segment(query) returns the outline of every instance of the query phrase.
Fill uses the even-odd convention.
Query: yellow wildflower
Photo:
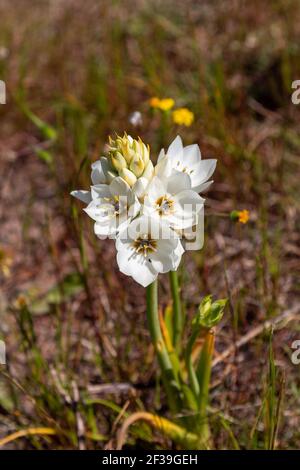
[[[26,300],[25,296],[21,294],[21,295],[18,296],[15,302],[15,305],[16,307],[21,309],[25,307],[27,303]]]
[[[150,106],[154,108],[160,109],[162,111],[169,111],[174,106],[175,102],[172,98],[168,98],[160,99],[157,97],[152,97],[149,101]]]
[[[157,97],[152,97],[149,101],[149,103],[150,107],[157,108],[159,108],[160,103],[160,99]]]
[[[235,210],[231,212],[230,215],[231,220],[239,222],[243,224],[246,224],[248,221],[250,217],[250,214],[248,210],[244,210],[240,211]]]
[[[174,107],[175,101],[171,98],[166,98],[161,100],[160,101],[159,109],[163,110],[161,111],[167,111]]]
[[[188,127],[193,123],[194,119],[194,114],[189,109],[185,108],[179,108],[175,110],[174,110],[172,114],[173,119],[174,123],[178,124],[179,125],[183,125]]]
[[[249,218],[249,211],[247,210],[241,210],[243,211],[238,211],[238,221],[243,224],[246,224],[248,222]]]

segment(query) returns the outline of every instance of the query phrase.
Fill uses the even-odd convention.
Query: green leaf
[[[50,140],[56,140],[57,136],[57,134],[56,130],[30,111],[27,114],[27,115],[33,123],[38,128],[45,139]]]
[[[61,282],[57,284],[46,292],[46,294],[41,297],[34,300],[31,304],[29,303],[30,309],[32,313],[37,314],[41,314],[48,313],[52,305],[57,305],[68,299],[72,297],[83,289],[84,285],[82,277],[79,273],[70,273]]]
[[[4,381],[0,380],[0,407],[4,408],[5,409],[7,413],[13,413],[15,404],[12,398],[11,393],[7,385]]]
[[[52,166],[53,162],[53,155],[49,152],[45,150],[36,148],[35,151],[36,154],[39,158],[50,166]]]
[[[48,140],[55,141],[57,138],[57,132],[54,128],[44,121],[30,110],[27,105],[23,104],[21,104],[22,109],[25,114],[29,119],[39,130],[45,139]]]

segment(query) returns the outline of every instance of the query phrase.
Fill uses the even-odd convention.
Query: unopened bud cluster
[[[150,159],[150,151],[149,146],[144,144],[140,138],[137,140],[129,136],[125,133],[123,137],[117,136],[115,139],[109,138],[108,162],[110,167],[108,174],[110,179],[119,176],[125,180],[127,184],[132,187],[140,176],[150,180],[153,174],[153,165]]]

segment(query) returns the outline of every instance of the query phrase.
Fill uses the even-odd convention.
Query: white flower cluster
[[[216,168],[216,160],[210,159],[202,160],[198,145],[183,146],[181,138],[177,136],[166,152],[161,150],[155,168],[151,162],[149,148],[140,139],[136,140],[125,134],[109,141],[107,157],[102,157],[92,165],[92,185],[90,191],[74,190],[71,194],[87,204],[85,211],[95,221],[94,232],[100,238],[109,237],[115,239],[118,265],[121,272],[132,277],[137,282],[145,287],[154,281],[159,273],[164,273],[178,268],[183,252],[188,249],[200,249],[203,244],[203,227],[204,199],[197,194],[208,188],[213,181],[208,181]]]

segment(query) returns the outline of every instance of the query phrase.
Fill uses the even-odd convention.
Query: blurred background
[[[273,447],[292,450],[300,446],[300,365],[291,363],[292,343],[300,338],[299,317],[300,226],[299,215],[299,107],[291,102],[292,82],[300,78],[300,3],[296,0],[209,1],[77,0],[1,0],[0,79],[6,83],[6,104],[0,105],[1,134],[0,147],[0,283],[0,338],[6,345],[6,365],[0,365],[0,440],[16,431],[39,427],[56,428],[56,435],[31,435],[2,444],[7,449],[99,449],[113,447],[119,423],[132,412],[145,409],[166,416],[165,399],[159,385],[156,362],[146,323],[144,289],[118,271],[113,240],[98,241],[93,233],[93,224],[69,190],[90,186],[90,164],[102,155],[109,135],[126,131],[150,144],[153,162],[162,146],[166,147],[179,132],[185,144],[199,143],[203,157],[219,159],[213,185],[206,195],[207,201],[204,250],[186,253],[180,272],[186,316],[191,319],[204,295],[213,294],[215,298],[229,297],[229,306],[218,329],[212,375],[210,420],[215,448],[267,448],[271,431],[277,435]],[[139,422],[130,429],[127,448],[174,449],[175,443]],[[174,124],[170,112],[152,107],[150,98],[173,98],[176,108],[186,107],[195,115],[191,125]],[[160,307],[167,308],[170,297],[168,279],[160,275]],[[246,225],[229,219],[232,210],[249,210],[250,218]],[[266,321],[276,325],[271,341],[264,328]],[[134,112],[141,113],[138,120],[131,118]]]

